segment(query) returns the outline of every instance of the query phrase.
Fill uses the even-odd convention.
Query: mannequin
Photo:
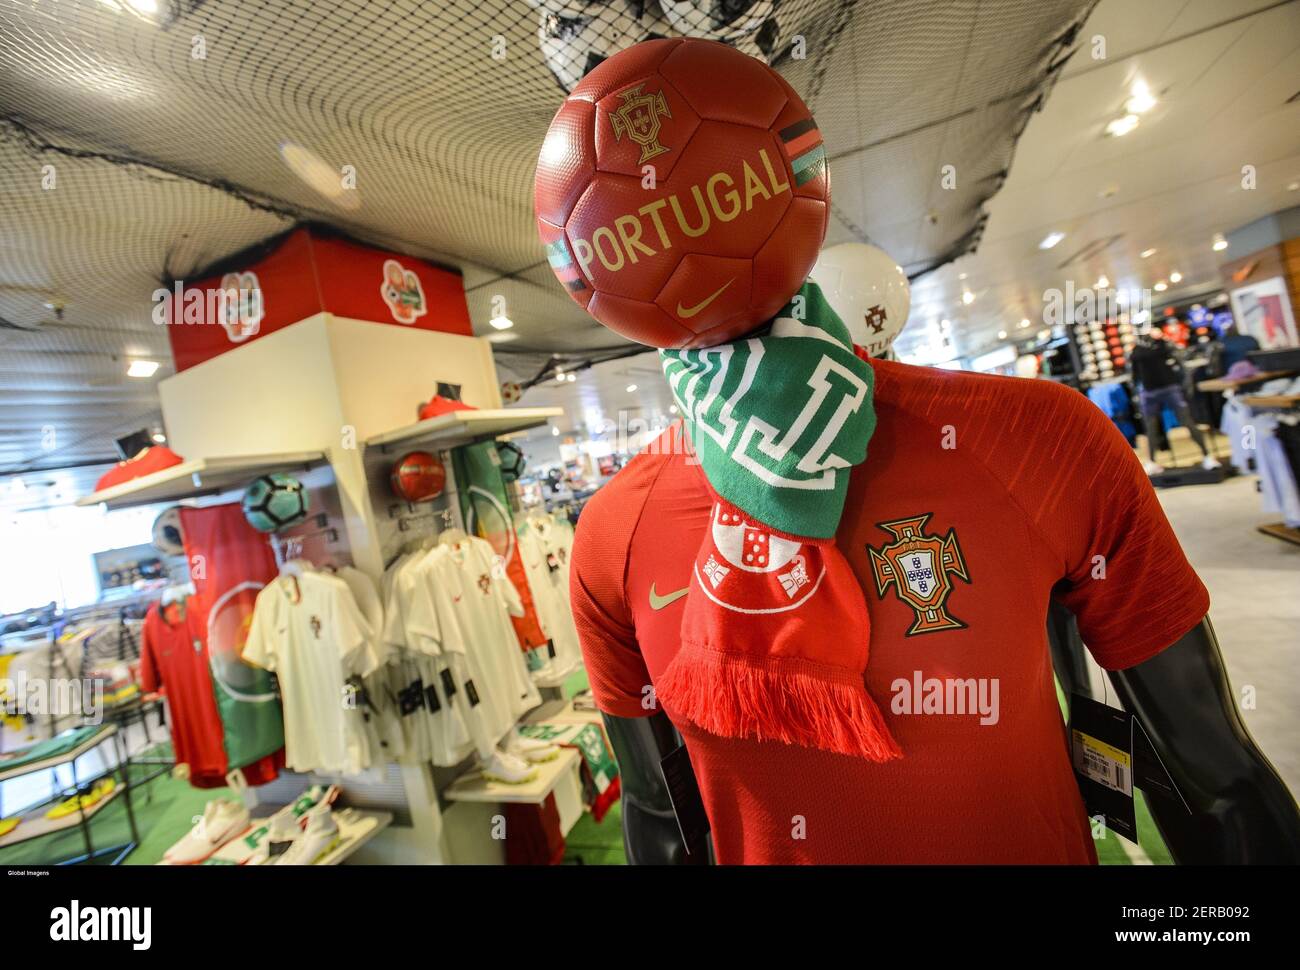
[[[1165,470],[1157,461],[1157,437],[1155,433],[1163,408],[1170,407],[1203,453],[1202,468],[1209,469],[1218,468],[1220,463],[1211,455],[1184,396],[1175,362],[1177,349],[1169,342],[1163,327],[1155,326],[1142,336],[1130,355],[1129,363],[1135,380],[1140,387],[1141,410],[1146,431],[1149,460],[1145,466],[1149,475],[1158,475]]]
[[[702,732],[640,702],[671,652],[681,607],[672,595],[689,581],[689,554],[708,520],[709,494],[665,454],[638,456],[584,511],[574,562],[574,604],[592,681],[623,776],[626,845],[632,863],[705,864],[710,851],[683,848],[659,762],[685,740],[713,828],[712,849],[720,862],[1086,862],[1095,855],[1069,762],[1043,631],[1051,628],[1063,684],[1086,694],[1086,671],[1078,651],[1058,647],[1085,642],[1109,674],[1121,704],[1138,718],[1188,805],[1151,796],[1146,800],[1175,859],[1181,863],[1280,863],[1300,861],[1300,810],[1241,724],[1206,613],[1209,599],[1189,568],[1128,445],[1088,400],[1052,384],[965,375],[876,361],[878,424],[867,459],[851,485],[836,543],[850,556],[870,609],[871,654],[866,678],[903,751],[903,760],[878,767],[774,742],[728,741],[713,745]],[[932,510],[935,517],[919,529],[924,537],[954,533],[967,569],[942,606],[958,625],[918,635],[907,630],[916,616],[892,587],[878,589],[859,555],[886,542],[880,523]],[[1001,677],[1003,721],[979,728],[961,717],[907,718],[892,707],[888,684],[914,665],[927,673]],[[790,842],[786,812],[808,817],[808,842]],[[945,421],[954,420],[957,448],[947,454],[934,446]],[[589,558],[612,548],[628,550],[622,564],[604,570]],[[1099,549],[1108,558],[1106,578],[1089,578],[1087,564]],[[1004,837],[980,840],[989,827],[1007,829]]]

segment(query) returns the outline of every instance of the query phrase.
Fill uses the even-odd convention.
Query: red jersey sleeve
[[[1133,667],[1175,643],[1208,613],[1209,595],[1185,556],[1137,456],[1113,423],[1092,403],[1076,392],[1060,387],[1059,442],[1073,453],[1072,459],[1063,456],[1055,473],[1045,470],[1050,480],[1051,514],[1040,522],[1040,529],[1059,537],[1067,571],[1058,593],[1062,602],[1076,615],[1083,640],[1102,667],[1111,670]]]
[[[597,706],[604,713],[622,717],[643,717],[657,712],[646,690],[652,682],[639,648],[625,593],[626,570],[631,540],[644,501],[637,502],[624,484],[638,475],[634,461],[588,502],[579,519],[572,552],[570,592],[572,610],[591,687]]]

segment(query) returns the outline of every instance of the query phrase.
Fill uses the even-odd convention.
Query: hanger
[[[441,531],[437,537],[437,544],[443,546],[456,545],[466,541],[469,537],[462,529],[452,527]]]
[[[174,602],[182,602],[191,596],[196,595],[196,589],[195,585],[192,581],[187,583],[167,587],[163,591],[161,599],[161,604],[164,608]]]

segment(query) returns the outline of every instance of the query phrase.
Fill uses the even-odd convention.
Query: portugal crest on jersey
[[[961,629],[967,625],[947,612],[946,603],[954,588],[953,575],[968,583],[970,579],[954,528],[944,537],[925,534],[925,526],[933,513],[925,514],[879,523],[877,527],[893,535],[896,541],[879,548],[867,546],[878,596],[883,598],[891,585],[900,599],[915,611],[916,620],[906,634],[910,636],[951,629]]]

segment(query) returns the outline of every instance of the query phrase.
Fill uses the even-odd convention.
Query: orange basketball
[[[535,184],[535,216],[550,264],[569,294],[601,323],[631,340],[664,349],[710,346],[744,335],[774,316],[804,282],[817,257],[829,218],[829,177],[822,140],[808,108],[786,81],[764,63],[722,43],[692,38],[668,38],[642,42],[605,60],[581,81],[557,112],[541,149]]]

